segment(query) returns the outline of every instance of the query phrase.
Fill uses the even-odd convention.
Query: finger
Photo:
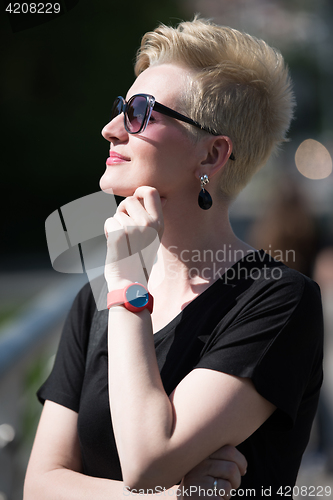
[[[106,238],[108,238],[108,236],[111,232],[116,231],[120,229],[123,229],[122,225],[114,216],[109,218],[105,221],[104,228],[104,230]]]
[[[133,196],[130,196],[126,198],[118,205],[116,214],[117,213],[122,213],[126,215],[130,215],[130,213],[130,212],[134,212],[131,215],[141,214],[147,214],[147,213],[143,205],[143,200],[142,202],[137,198]]]
[[[247,461],[244,455],[238,450],[233,446],[229,445],[225,445],[208,457],[211,459],[224,460],[228,461],[235,462],[239,469],[241,476],[245,475],[247,468]]]
[[[155,188],[147,186],[141,186],[136,189],[133,196],[139,199],[142,199],[145,208],[150,215],[155,219],[159,219],[163,216],[162,209],[161,199],[159,193]]]
[[[232,489],[234,488],[232,484],[228,481],[223,479],[218,478],[214,478],[213,487],[213,488],[214,494],[216,498],[228,498]]]
[[[139,199],[133,196],[127,198],[120,204],[118,208],[117,213],[125,215],[129,217],[133,222],[132,224],[130,223],[127,225],[135,225],[144,228],[144,227],[149,228],[149,227],[155,230],[157,236],[161,239],[163,232],[163,217],[161,205],[160,201],[157,201],[159,208],[156,208],[155,211],[151,208],[149,209],[151,213],[143,206],[144,202],[142,198]],[[157,190],[152,196],[156,196]],[[147,205],[149,207],[149,201]],[[148,198],[149,200],[149,193]]]
[[[130,254],[140,251],[145,251],[142,255],[144,259],[147,268],[150,268],[153,263],[154,259],[160,243],[160,238],[157,229],[153,226],[156,224],[143,224],[139,225],[139,222],[134,221],[133,218],[122,212],[118,212],[113,216],[120,224],[126,234],[128,247]],[[147,217],[149,217],[147,213],[145,212]],[[153,242],[155,244],[152,246],[151,246]]]
[[[134,225],[140,227],[155,227],[156,230],[160,229],[160,224],[158,219],[150,215],[147,211],[143,205],[138,198],[131,196],[122,201],[118,207],[117,211],[115,215],[119,214],[122,215],[122,222],[129,226]],[[124,217],[128,217],[127,221]]]
[[[126,231],[126,227],[131,226],[137,226],[137,225],[133,219],[125,213],[123,212],[116,212],[114,216],[113,216]]]
[[[240,486],[241,482],[241,476],[239,468],[235,462],[222,460],[212,459],[210,463],[208,475],[216,479],[222,479],[228,481],[231,485],[232,488],[236,489]]]

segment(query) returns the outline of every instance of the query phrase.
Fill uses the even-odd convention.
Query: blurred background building
[[[86,279],[84,275],[61,274],[52,269],[45,238],[45,219],[63,205],[99,190],[99,179],[104,171],[108,147],[100,132],[109,117],[114,97],[125,92],[134,79],[132,62],[142,34],[159,23],[174,24],[183,19],[191,19],[195,13],[264,39],[282,52],[291,70],[297,104],[296,115],[289,133],[290,140],[254,178],[232,206],[231,219],[237,235],[274,254],[274,249],[295,250],[295,259],[286,263],[317,279],[323,290],[326,327],[326,379],[316,425],[299,477],[299,485],[332,485],[333,453],[332,420],[333,408],[332,251],[328,248],[333,246],[333,177],[332,173],[333,131],[333,5],[330,0],[168,0],[163,1],[61,0],[61,15],[46,19],[27,15],[14,18],[3,10],[0,19],[0,47],[2,76],[0,82],[1,131],[2,145],[0,151],[2,198],[0,265],[0,500],[19,500],[22,496],[22,480],[41,408],[35,397],[35,391],[50,370],[63,322],[75,293]]]

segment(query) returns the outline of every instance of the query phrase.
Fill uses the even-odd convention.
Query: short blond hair
[[[226,198],[234,198],[241,189],[247,184],[254,173],[265,164],[272,151],[281,143],[286,141],[286,133],[293,115],[294,101],[289,73],[281,53],[262,40],[228,27],[219,26],[209,21],[195,17],[193,21],[180,23],[176,28],[160,25],[155,30],[144,35],[137,56],[135,67],[136,77],[148,67],[168,63],[178,64],[191,70],[194,76],[184,95],[183,108],[191,118],[218,133],[229,136],[233,143],[233,151],[237,161],[228,161],[221,175],[221,189]]]

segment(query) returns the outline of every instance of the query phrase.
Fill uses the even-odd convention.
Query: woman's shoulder
[[[294,269],[283,262],[278,260],[262,250],[247,255],[239,264],[238,272],[240,276],[246,279],[251,279],[259,284],[259,286],[269,288],[271,287],[280,289],[287,288],[296,292],[306,290],[315,293],[321,293],[317,283],[307,276]]]
[[[262,310],[267,309],[267,314],[271,311],[280,309],[289,310],[290,315],[297,308],[301,308],[305,311],[314,313],[321,316],[321,298],[320,289],[316,282],[268,254],[262,250],[250,253],[242,259],[234,266],[228,272],[224,278],[224,282],[229,285],[234,285],[235,293],[239,292],[238,303],[241,309]]]
[[[97,310],[100,311],[106,308],[106,284],[103,274],[85,284],[76,295],[66,321],[65,324],[64,331],[76,332],[76,334],[83,338],[88,337],[94,316]]]

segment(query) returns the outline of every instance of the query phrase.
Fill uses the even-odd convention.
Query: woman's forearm
[[[151,317],[147,309],[134,313],[121,306],[112,306],[109,313],[108,347],[109,363],[109,391],[112,422],[125,483],[134,488],[145,483],[144,477],[148,470],[150,480],[148,488],[153,484],[161,486],[158,471],[160,465],[159,460],[165,454],[166,448],[173,430],[173,412],[172,405],[164,390],[157,363],[153,338]],[[148,186],[140,186],[135,192],[120,203],[114,216],[108,219],[105,224],[105,231],[107,238],[107,253],[105,269],[105,275],[109,291],[123,290],[126,285],[135,282],[142,282],[143,269],[139,252],[143,252],[146,269],[151,268],[156,256],[157,247],[151,248],[153,240],[159,242],[163,233],[163,216],[160,196],[156,189]],[[180,476],[176,481],[172,481],[168,488],[183,478]]]
[[[113,425],[125,483],[134,488],[145,483],[144,476],[146,469],[149,474],[149,486],[154,473],[151,464],[156,464],[156,473],[161,465],[158,460],[166,453],[166,446],[172,434],[174,423],[173,407],[164,390],[157,363],[154,344],[150,314],[147,310],[137,313],[132,313],[121,306],[110,308],[108,341],[109,355],[109,382],[110,404]],[[171,484],[159,485],[170,487],[182,478],[173,478]]]
[[[35,475],[27,476],[24,488],[24,495],[23,500],[90,500],[93,498],[100,500],[106,500],[111,498],[114,500],[123,499],[123,483],[118,481],[113,481],[105,479],[90,477],[68,469],[62,468],[58,468]]]
[[[129,497],[133,497],[135,493],[140,493],[140,499],[153,500],[152,494],[147,494],[143,495],[143,492],[132,492],[127,489],[125,483],[120,481],[92,477],[64,468],[60,468],[40,474],[36,477],[27,477],[24,488],[24,495],[23,500],[120,500],[125,500]],[[176,495],[177,486],[173,487],[174,492],[165,492],[165,494],[172,494]],[[153,498],[156,499],[156,494]]]

